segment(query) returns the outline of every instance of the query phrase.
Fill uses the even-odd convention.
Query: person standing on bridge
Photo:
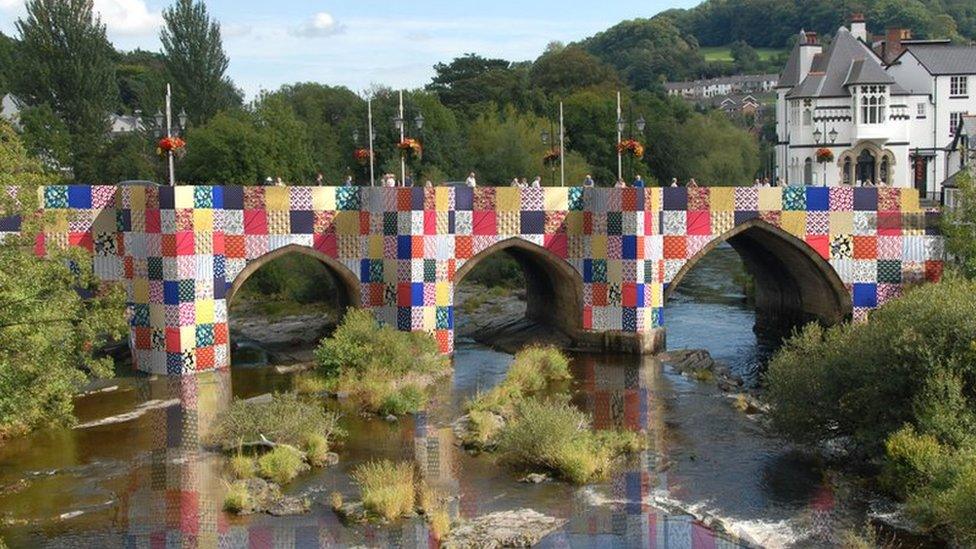
[[[275,186],[285,186],[285,185],[281,177],[279,175],[275,180]]]
[[[645,183],[640,174],[639,176],[639,173],[636,177],[634,182],[632,186],[635,188],[643,188],[645,187]]]
[[[671,187],[678,187],[678,179],[676,178],[672,178],[672,180],[670,186]]]
[[[344,183],[344,186],[348,187],[353,186],[354,183],[353,182],[352,176],[347,176],[347,177]]]
[[[322,173],[318,172],[316,177],[315,184],[316,186],[320,186],[324,185],[324,177]]]
[[[626,188],[627,186],[624,180],[620,178],[618,178],[616,184],[615,183],[615,188]]]
[[[686,186],[689,188],[696,188],[699,186],[695,179],[691,178],[688,182]]]
[[[540,188],[541,186],[541,176],[536,176],[533,181],[531,185],[534,188]]]
[[[593,179],[591,175],[587,174],[583,182],[583,187],[594,187],[595,184]]]
[[[466,185],[469,187],[473,188],[477,186],[477,180],[476,182],[475,172],[470,172],[468,176],[465,181]]]

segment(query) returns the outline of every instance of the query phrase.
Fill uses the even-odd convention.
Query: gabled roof
[[[910,52],[931,75],[961,75],[976,74],[976,46],[964,46],[945,43],[922,43],[920,44],[908,44],[904,52],[891,63],[897,63],[902,56]]]
[[[840,27],[833,42],[823,54],[814,57],[809,75],[796,87],[787,94],[788,98],[806,98],[845,97],[850,96],[848,86],[858,84],[882,84],[891,86],[890,91],[891,95],[904,95],[908,93],[889,75],[884,71],[875,53],[863,42],[852,35],[846,27]]]
[[[794,46],[789,56],[785,67],[779,78],[777,87],[794,87],[799,84],[800,70],[800,48],[802,43],[805,38],[805,33],[801,31],[801,38]]]

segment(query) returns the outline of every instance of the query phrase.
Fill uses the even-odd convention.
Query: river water
[[[336,489],[349,497],[356,493],[348,472],[368,459],[414,460],[437,490],[451,496],[454,515],[469,519],[496,510],[527,508],[568,519],[567,526],[542,540],[543,547],[659,547],[822,546],[836,544],[843,529],[862,526],[871,499],[765,431],[760,421],[746,416],[732,408],[729,398],[714,387],[675,375],[652,357],[577,355],[572,361],[574,402],[594,416],[595,426],[647,430],[652,447],[637,459],[620,467],[606,483],[581,488],[554,482],[526,486],[487,455],[471,456],[456,447],[450,427],[466,398],[501,381],[512,358],[469,341],[458,341],[453,376],[439,387],[429,411],[391,423],[347,412],[342,422],[351,435],[338,450],[340,464],[304,475],[286,487],[288,493],[310,495],[313,512],[298,517],[234,517],[221,511],[224,492],[221,458],[200,446],[218,413],[234,399],[290,389],[291,377],[250,357],[236,356],[232,370],[181,379],[130,375],[93,385],[92,393],[76,399],[79,428],[47,430],[0,445],[0,534],[11,547],[199,547],[435,546],[425,525],[417,519],[384,526],[342,526],[328,507],[328,495]],[[733,271],[741,268],[733,250],[720,247],[691,272],[665,311],[670,348],[704,348],[754,384],[759,381],[763,362],[772,346],[752,334],[754,317]],[[100,419],[130,413],[126,421],[99,425]],[[720,519],[728,531],[716,533],[713,519]]]

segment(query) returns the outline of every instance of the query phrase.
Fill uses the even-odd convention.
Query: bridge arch
[[[665,304],[687,273],[709,252],[724,242],[732,246],[742,259],[747,271],[754,277],[756,296],[757,324],[781,327],[816,321],[826,324],[835,324],[850,318],[853,310],[850,293],[833,267],[818,253],[805,242],[776,226],[757,218],[745,222],[712,240],[685,263],[668,284],[664,297]]]
[[[510,237],[487,247],[468,259],[454,274],[453,282],[455,289],[468,274],[484,259],[497,253],[506,253],[516,261],[522,269],[526,284],[526,318],[558,328],[575,340],[583,329],[583,307],[584,283],[581,273],[563,258],[544,247],[519,237]]]
[[[361,288],[359,278],[347,267],[336,259],[310,247],[297,244],[289,244],[269,252],[250,261],[246,265],[234,279],[225,296],[228,306],[232,301],[234,296],[251,276],[264,266],[283,256],[294,253],[305,255],[314,258],[324,265],[335,282],[338,290],[337,303],[340,311],[344,311],[348,306],[359,307],[361,303]]]

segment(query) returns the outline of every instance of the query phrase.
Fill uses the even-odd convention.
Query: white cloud
[[[133,36],[155,34],[162,23],[162,17],[160,12],[154,12],[150,11],[144,0],[95,0],[94,9],[100,16],[110,34]]]
[[[308,21],[296,30],[296,34],[306,37],[323,37],[333,35],[344,31],[344,26],[337,23],[335,19],[330,13],[324,12],[317,12]]]

